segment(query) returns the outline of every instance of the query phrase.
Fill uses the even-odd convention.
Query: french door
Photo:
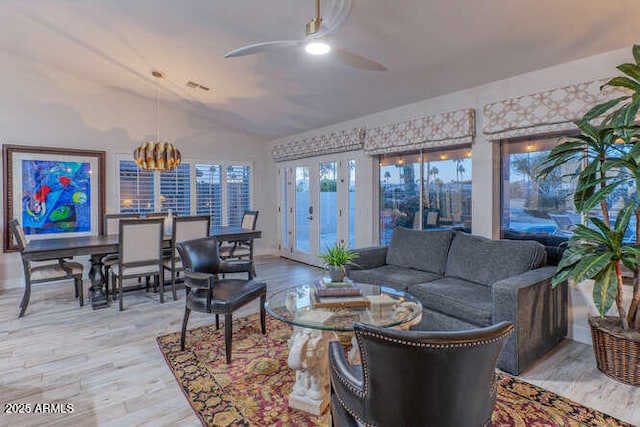
[[[320,264],[317,255],[336,243],[355,248],[356,240],[356,224],[358,215],[356,211],[356,180],[360,161],[356,154],[332,156],[288,162],[278,168],[279,190],[279,217],[280,255],[313,265]]]

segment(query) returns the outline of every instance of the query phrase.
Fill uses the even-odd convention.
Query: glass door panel
[[[288,198],[287,184],[288,174],[286,168],[281,168],[280,184],[281,198],[280,214],[281,218],[281,249],[285,249],[289,247],[289,228],[287,218],[289,209]]]
[[[320,263],[317,255],[336,243],[340,243],[355,248],[356,241],[355,216],[367,207],[356,207],[356,160],[351,152],[351,159],[335,155],[324,157],[305,164],[294,162],[283,165],[278,172],[278,232],[281,255],[299,261],[315,265]]]
[[[355,182],[356,166],[356,160],[348,160],[348,204],[349,238],[348,240],[350,248],[355,248],[355,235],[356,207],[355,202],[356,186]]]
[[[310,249],[310,221],[312,213],[310,210],[311,206],[310,201],[310,178],[308,166],[296,166],[295,171],[295,250],[300,252],[309,253]]]
[[[338,184],[337,175],[337,162],[329,162],[327,163],[320,163],[319,168],[319,187],[320,191],[319,198],[319,236],[320,246],[319,251],[323,252],[333,245],[337,242],[337,188]]]

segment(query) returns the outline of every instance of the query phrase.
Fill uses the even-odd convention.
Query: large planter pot
[[[602,317],[595,316],[589,318],[595,356],[598,368],[601,372],[610,377],[624,383],[636,386],[640,386],[640,333],[634,333],[630,336],[618,330],[620,324],[619,319],[612,317]]]
[[[340,282],[344,281],[345,274],[345,270],[344,267],[340,266],[329,266],[328,269],[329,275],[331,282]]]

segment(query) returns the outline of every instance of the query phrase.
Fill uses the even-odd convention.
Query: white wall
[[[2,74],[0,81],[0,143],[99,150],[106,150],[106,207],[108,212],[117,212],[116,186],[117,174],[115,159],[117,153],[131,154],[134,147],[144,140],[155,137],[156,124],[154,88],[150,85],[148,98],[116,88],[103,86],[16,56],[0,53],[0,67]],[[178,100],[160,102],[161,139],[175,142],[184,157],[193,158],[253,161],[255,169],[255,207],[261,211],[259,221],[264,237],[256,242],[258,252],[268,251],[275,246],[275,215],[272,214],[275,204],[269,194],[275,179],[271,177],[273,166],[267,162],[267,141],[257,137],[225,129],[207,120],[195,117],[191,110]],[[0,290],[23,285],[23,275],[19,255],[0,253]],[[0,207],[4,213],[4,187],[0,199]],[[7,231],[2,214],[0,225],[3,233]]]
[[[473,233],[496,239],[499,235],[499,176],[498,147],[487,139],[482,133],[484,118],[482,112],[486,104],[546,90],[613,76],[617,73],[615,66],[630,59],[630,47],[595,56],[536,71],[431,99],[407,105],[310,131],[299,135],[272,141],[272,145],[303,137],[325,134],[337,130],[344,130],[359,126],[374,127],[390,123],[400,122],[444,112],[473,107],[476,111],[476,138],[473,148]],[[570,314],[573,323],[579,323],[580,333],[570,332],[569,336],[585,342],[582,330],[586,324],[586,314],[574,316],[573,312],[586,313],[580,298],[573,297],[575,306]],[[372,180],[367,188],[361,188],[373,197],[378,197],[378,180]],[[378,218],[374,217],[364,219],[374,227]]]

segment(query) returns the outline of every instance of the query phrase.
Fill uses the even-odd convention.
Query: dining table
[[[31,240],[23,252],[23,259],[31,261],[45,261],[78,256],[89,256],[91,265],[88,276],[91,282],[89,289],[90,298],[93,310],[107,307],[109,302],[105,292],[106,279],[103,272],[103,259],[105,255],[119,252],[119,235],[91,235],[86,236]],[[230,226],[211,227],[210,235],[215,237],[220,241],[248,241],[251,249],[249,254],[253,255],[253,240],[261,237],[261,231]],[[171,246],[171,235],[166,235],[164,241],[166,248]]]

